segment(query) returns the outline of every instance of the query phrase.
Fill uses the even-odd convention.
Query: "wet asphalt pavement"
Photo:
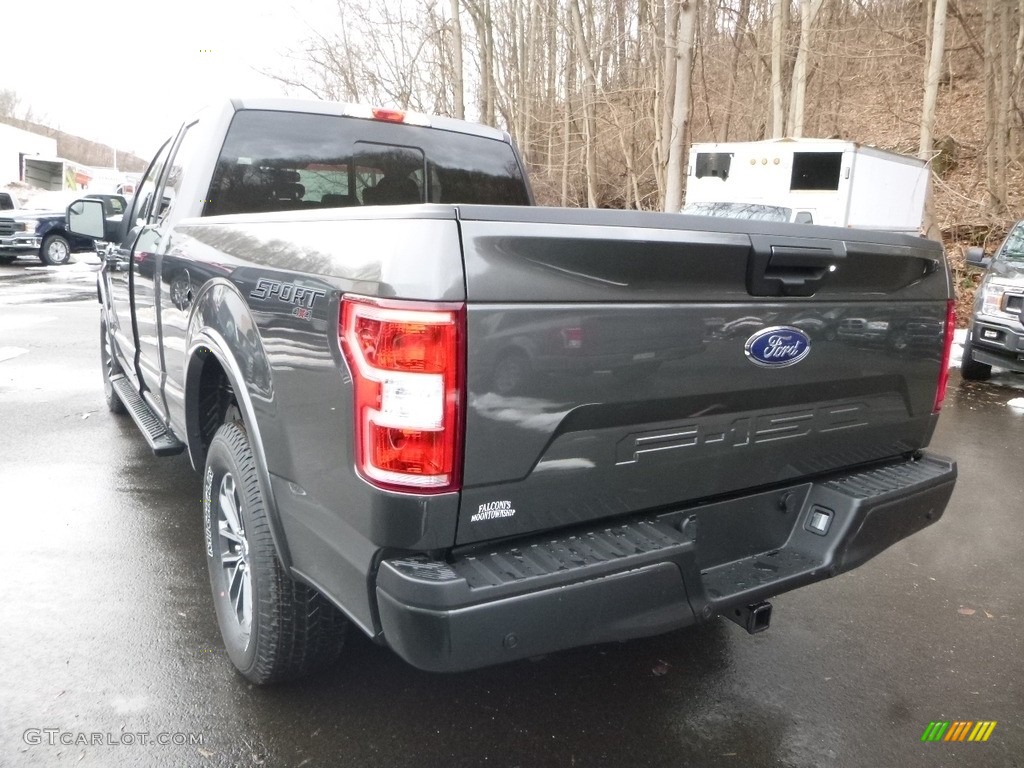
[[[102,400],[93,258],[49,270],[24,259],[0,271],[0,766],[658,766],[1024,766],[1024,411],[1006,403],[1024,395],[1024,376],[999,375],[990,384],[963,384],[956,372],[932,448],[959,460],[959,483],[944,519],[850,574],[775,598],[771,630],[753,637],[725,621],[646,640],[582,649],[454,676],[421,673],[353,631],[337,668],[313,680],[257,690],[235,674],[221,647],[208,589],[200,523],[200,481],[184,456],[157,460],[129,419],[108,414]],[[997,721],[987,743],[921,743],[922,731],[934,720]]]

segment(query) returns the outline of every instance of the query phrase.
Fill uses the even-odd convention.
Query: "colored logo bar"
[[[931,721],[923,732],[920,741],[925,742],[936,742],[940,741],[955,742],[984,742],[988,740],[996,725],[997,721]]]

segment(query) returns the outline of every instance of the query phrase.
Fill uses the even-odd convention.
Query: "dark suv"
[[[94,239],[68,233],[65,223],[66,205],[76,196],[71,195],[60,205],[51,205],[48,201],[40,207],[11,211],[0,214],[0,262],[12,262],[20,255],[37,254],[41,262],[48,265],[58,265],[68,263],[73,252],[94,251],[96,246]],[[108,194],[88,194],[84,197],[103,200],[105,214],[108,218],[122,215],[127,204],[124,196]]]
[[[987,269],[977,291],[967,338],[964,344],[961,370],[962,378],[970,380],[988,379],[994,366],[1024,373],[1024,220],[1013,227],[999,248],[991,258],[985,256],[981,248],[968,248],[966,261],[969,265]]]

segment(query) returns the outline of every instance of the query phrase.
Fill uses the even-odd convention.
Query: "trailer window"
[[[728,178],[732,157],[732,153],[697,153],[695,164],[695,170],[696,178],[713,177],[720,178],[724,181]]]
[[[791,182],[791,190],[838,190],[842,158],[842,152],[795,152],[793,158],[793,164]]]

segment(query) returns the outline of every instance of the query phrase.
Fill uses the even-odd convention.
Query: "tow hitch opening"
[[[742,627],[750,634],[755,634],[767,630],[770,625],[772,606],[767,600],[758,603],[731,609],[722,615]]]

